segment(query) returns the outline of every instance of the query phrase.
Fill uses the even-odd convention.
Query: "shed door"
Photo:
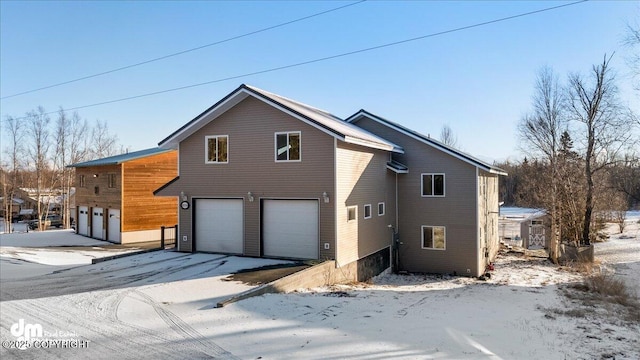
[[[78,220],[77,224],[78,228],[78,234],[86,236],[89,236],[88,225],[88,207],[86,206],[80,206],[78,207],[79,211]]]
[[[104,240],[104,225],[103,218],[104,220],[103,212],[103,208],[96,207],[92,209],[92,224],[91,229],[92,237],[98,239]]]
[[[109,209],[108,212],[108,241],[117,243],[121,242],[120,232],[121,228],[120,215],[120,209]]]
[[[264,256],[303,259],[318,259],[319,233],[318,227],[319,223],[318,200],[263,200],[262,214],[262,243]]]
[[[243,242],[244,238],[243,229],[243,199],[195,199],[195,250],[200,251],[239,254],[243,254]]]

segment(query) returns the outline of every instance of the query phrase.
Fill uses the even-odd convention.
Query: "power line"
[[[145,97],[197,87],[250,76],[273,72],[296,67],[362,53],[389,47],[429,38],[479,27],[527,16],[550,11],[586,2],[589,0],[582,0],[574,2],[523,13],[487,21],[443,31],[384,44],[352,51],[315,59],[253,72],[242,74],[184,86],[152,92],[111,100],[65,109],[67,111],[71,111],[103,105]],[[57,111],[45,113],[50,114],[58,113]],[[16,119],[24,119],[24,117]]]
[[[362,3],[368,0],[361,0],[359,1],[313,14],[268,27],[214,42],[174,53],[155,58],[132,64],[109,70],[50,85],[2,97],[0,97],[0,100],[11,98],[35,92],[60,86],[112,73],[132,68],[177,56],[235,40],[282,27],[316,17],[333,12]]]

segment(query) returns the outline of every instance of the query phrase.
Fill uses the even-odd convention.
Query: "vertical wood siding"
[[[355,124],[405,148],[405,154],[393,154],[394,159],[408,166],[409,174],[398,174],[399,200],[398,214],[399,218],[400,253],[400,269],[413,272],[451,273],[474,276],[478,276],[478,228],[477,224],[478,208],[476,167],[410,137],[367,118],[363,118]],[[445,173],[445,197],[421,197],[421,177],[421,173]],[[437,250],[423,249],[421,229],[422,225],[435,226],[444,226],[446,230],[446,250]]]
[[[337,194],[336,199],[338,246],[337,263],[342,266],[371,254],[389,246],[391,241],[391,232],[387,225],[394,223],[394,216],[392,212],[395,201],[395,181],[395,177],[389,177],[386,166],[389,156],[387,152],[339,142],[337,148],[337,172],[336,176],[337,186]],[[357,206],[357,216],[355,221],[347,221],[347,207]],[[384,202],[386,207],[385,216],[378,216],[378,202]],[[364,204],[371,204],[371,218],[364,219]]]
[[[334,212],[335,200],[332,192],[334,185],[334,138],[307,124],[252,97],[248,97],[180,143],[179,154],[180,179],[161,191],[159,196],[178,195],[182,190],[191,201],[195,198],[244,198],[244,255],[261,256],[260,239],[260,199],[320,199],[320,223],[319,258],[332,260],[335,256],[335,219]],[[301,161],[291,162],[274,162],[274,132],[301,131]],[[205,135],[228,135],[228,164],[205,164]],[[189,251],[193,250],[192,207],[188,210],[180,210],[179,239],[179,251]],[[325,190],[330,196],[330,203],[322,202],[322,194]],[[254,201],[250,202],[247,198],[248,191],[253,194]],[[324,249],[323,243],[329,243],[329,250]],[[181,241],[186,234],[188,241]]]

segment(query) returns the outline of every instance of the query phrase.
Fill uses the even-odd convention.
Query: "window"
[[[79,175],[79,187],[83,187],[82,188],[86,187],[85,180],[85,175]]]
[[[294,132],[278,133],[275,134],[275,158],[277,162],[282,161],[301,161],[300,150],[300,142],[301,134],[298,130],[298,132]]]
[[[352,206],[347,208],[347,221],[352,221],[356,220],[357,214],[357,208],[356,206]]]
[[[424,249],[445,250],[445,227],[439,226],[422,226],[422,248]]]
[[[95,195],[99,195],[99,186],[95,186],[94,189],[94,193]]]
[[[372,216],[372,208],[371,204],[368,204],[364,205],[364,218],[367,219],[371,218]]]
[[[205,163],[209,164],[224,163],[228,163],[228,135],[218,135],[214,136],[205,136],[205,147],[206,145],[205,154]]]
[[[382,216],[385,215],[385,204],[384,202],[380,202],[379,204],[378,202],[378,216]]]
[[[111,188],[115,188],[116,186],[116,174],[108,174],[108,187]]]
[[[445,196],[445,174],[422,174],[422,197],[441,197]]]

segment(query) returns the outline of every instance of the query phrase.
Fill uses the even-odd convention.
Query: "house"
[[[403,164],[407,170],[397,176],[398,195],[397,218],[397,230],[401,243],[399,247],[399,268],[411,272],[421,272],[452,273],[475,276],[483,274],[487,265],[494,259],[499,247],[498,219],[499,215],[498,176],[506,174],[503,170],[394,122],[368,112],[361,110],[346,120],[399,145],[404,149],[404,153],[395,153],[390,157],[393,162]]]
[[[504,173],[500,170],[445,146],[416,135],[408,135],[394,126],[383,125],[359,112],[346,121],[327,112],[251,86],[242,85],[160,142],[159,148],[178,150],[179,175],[154,192],[158,196],[178,197],[180,201],[178,251],[203,251],[277,258],[335,260],[336,267],[354,269],[354,279],[361,280],[376,274],[391,264],[390,248],[397,249],[400,269],[421,272],[459,273],[474,276],[481,275],[494,252],[493,244],[497,242],[497,176]]]
[[[76,169],[75,214],[77,233],[83,235],[116,243],[130,243],[160,240],[161,226],[175,226],[177,222],[177,198],[158,198],[153,195],[153,191],[177,175],[177,150],[152,148],[70,165]]]

